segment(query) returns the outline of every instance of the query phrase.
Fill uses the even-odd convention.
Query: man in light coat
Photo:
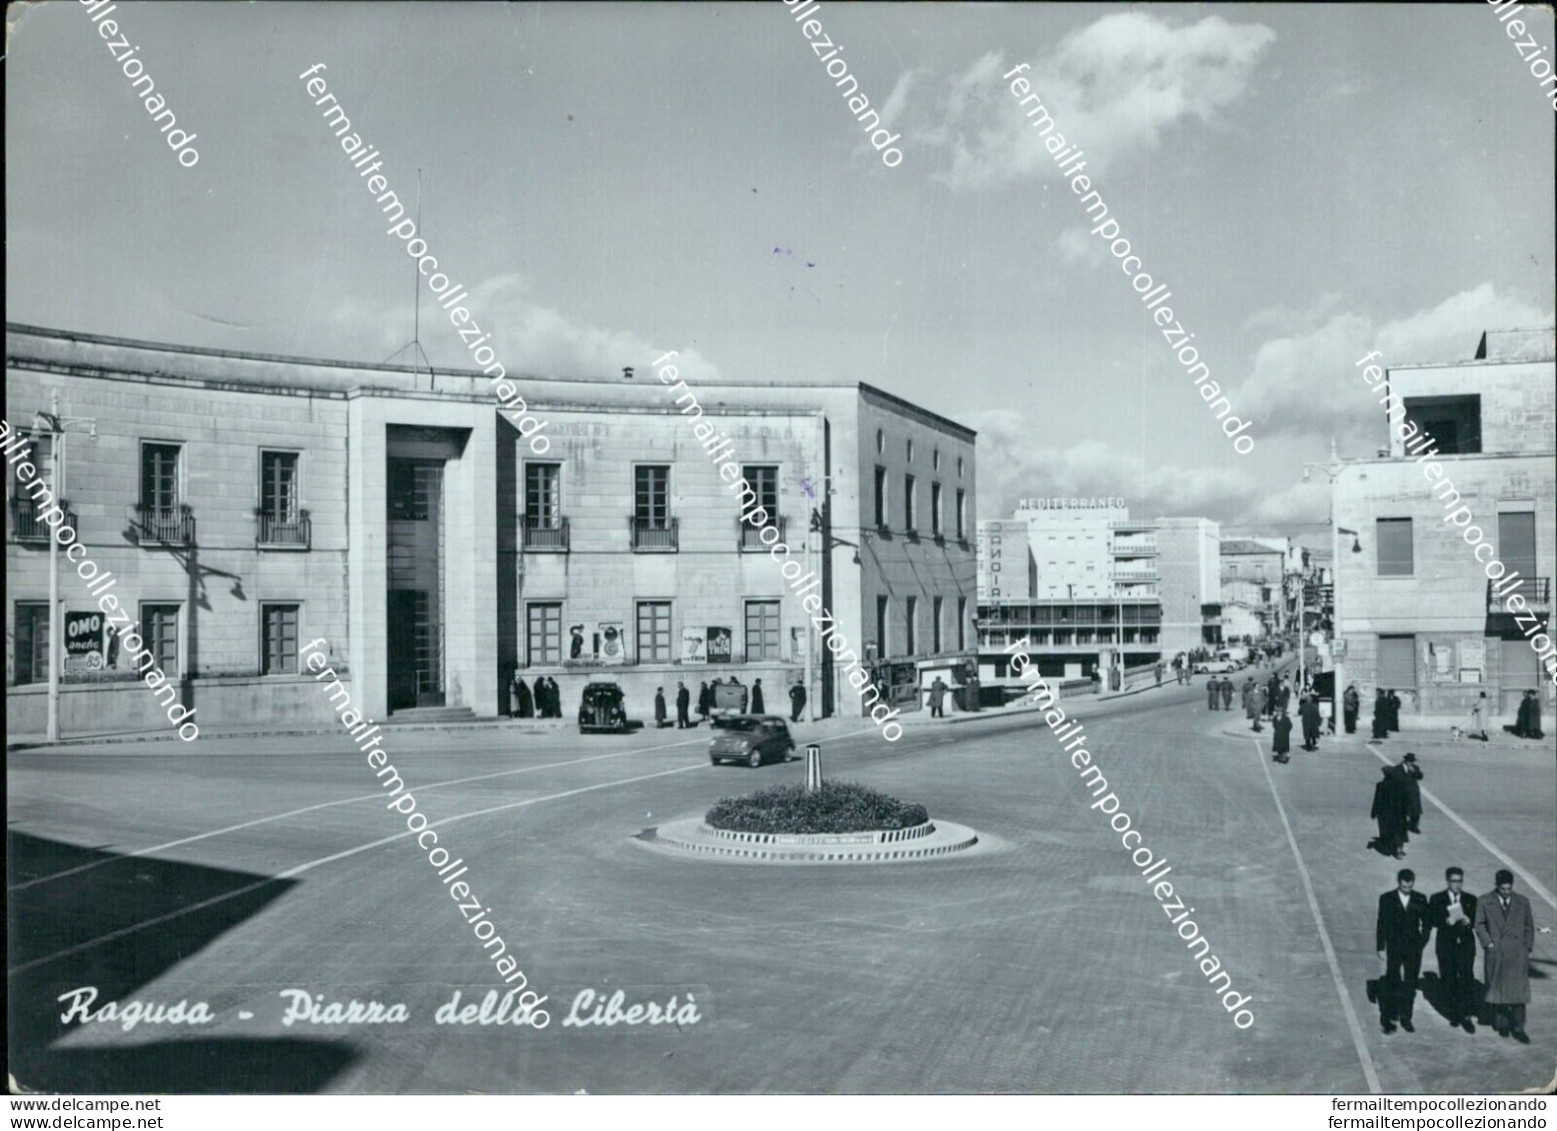
[[[1494,1008],[1494,1025],[1500,1036],[1511,1036],[1520,1043],[1529,1044],[1529,1038],[1524,1029],[1526,1005],[1530,1000],[1529,965],[1535,930],[1532,907],[1527,898],[1513,891],[1514,879],[1511,871],[1502,868],[1495,875],[1495,889],[1477,901],[1474,931],[1484,953],[1485,1002]]]

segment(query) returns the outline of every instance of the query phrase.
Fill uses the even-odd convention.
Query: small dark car
[[[709,752],[711,764],[717,765],[724,761],[737,761],[756,769],[767,761],[787,761],[796,746],[783,716],[769,715],[739,715],[725,718],[718,722],[718,732],[710,741]]]
[[[592,682],[583,689],[578,718],[580,733],[605,731],[623,734],[629,729],[624,703],[624,696],[620,687],[614,683]]]

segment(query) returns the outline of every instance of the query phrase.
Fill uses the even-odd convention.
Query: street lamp
[[[58,742],[59,736],[60,673],[63,660],[63,620],[60,608],[58,573],[59,539],[49,532],[49,577],[48,654],[49,672],[47,705],[46,742]],[[44,432],[50,436],[50,480],[55,502],[63,515],[66,498],[64,487],[64,441],[69,429],[85,429],[93,442],[97,440],[96,421],[92,418],[61,416],[60,411],[60,397],[57,389],[51,392],[50,412],[36,411],[34,418],[34,437]]]
[[[1315,468],[1326,475],[1331,488],[1329,522],[1332,527],[1332,590],[1331,635],[1334,684],[1332,691],[1332,724],[1341,700],[1343,686],[1345,682],[1342,658],[1345,652],[1345,641],[1341,634],[1339,566],[1340,560],[1340,535],[1344,533],[1353,536],[1352,554],[1362,553],[1358,531],[1339,527],[1336,523],[1335,484],[1345,465],[1338,455],[1336,442],[1332,437],[1329,461],[1322,463],[1305,463],[1301,481],[1311,482],[1311,473]]]
[[[824,531],[822,515],[819,509],[812,507],[808,524],[809,532],[820,537],[815,539],[808,537],[806,541],[806,564],[808,573],[812,570],[811,556],[814,542],[821,541],[820,549],[824,555],[837,546],[847,546],[855,550],[854,561],[856,565],[860,562],[859,545],[836,537]],[[815,721],[817,715],[816,696],[812,694],[815,664],[812,628],[808,625],[806,629],[805,680],[807,695],[807,721]],[[833,688],[835,700],[837,689]]]

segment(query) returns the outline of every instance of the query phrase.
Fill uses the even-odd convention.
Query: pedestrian
[[[536,679],[534,694],[536,717],[543,719],[551,718],[550,695],[546,677],[542,676]]]
[[[1407,840],[1406,821],[1406,802],[1397,766],[1386,766],[1381,769],[1381,780],[1376,783],[1370,818],[1377,821],[1378,836],[1368,844],[1384,855],[1403,858],[1405,854],[1404,846]]]
[[[709,714],[712,709],[712,693],[708,681],[701,681],[696,708],[702,721],[706,721]]]
[[[751,713],[760,715],[765,713],[765,702],[760,679],[754,679],[751,691]]]
[[[1462,1028],[1468,1033],[1476,1032],[1472,1017],[1476,1007],[1475,994],[1476,986],[1473,971],[1476,948],[1474,929],[1477,898],[1462,891],[1464,873],[1462,868],[1450,867],[1445,871],[1446,888],[1429,898],[1429,921],[1436,931],[1435,944],[1441,999],[1440,1008],[1452,1026]]]
[[[1252,731],[1261,732],[1260,722],[1267,709],[1267,692],[1265,686],[1256,686],[1253,693],[1253,703],[1252,714],[1253,722]]]
[[[683,682],[677,682],[676,705],[677,716],[676,725],[677,729],[684,729],[691,725],[688,715],[688,711],[690,704],[690,693]]]
[[[1102,678],[1100,669],[1094,666],[1091,676],[1093,687],[1093,693],[1100,696],[1102,688]]]
[[[1283,677],[1278,687],[1278,704],[1280,711],[1288,712],[1293,691],[1289,677]]]
[[[1272,715],[1280,697],[1281,681],[1277,673],[1273,672],[1265,685],[1266,697],[1266,708]]]
[[[944,718],[943,703],[947,690],[947,686],[942,678],[938,674],[929,689],[930,717],[935,718]]]
[[[1159,660],[1154,667],[1155,681],[1155,685],[1160,688],[1162,681],[1165,668],[1163,663]]]
[[[1360,696],[1355,683],[1347,687],[1343,697],[1343,709],[1345,734],[1354,734],[1360,708]]]
[[[1389,708],[1388,717],[1388,728],[1391,734],[1400,731],[1400,711],[1402,704],[1401,698],[1392,688],[1388,693]]]
[[[1229,711],[1232,709],[1232,701],[1235,689],[1234,684],[1230,677],[1224,677],[1221,682],[1222,704],[1223,709]]]
[[[1208,677],[1208,681],[1206,685],[1208,701],[1208,709],[1214,711],[1218,709],[1218,701],[1220,696],[1221,690],[1220,684],[1216,677],[1213,675]]]
[[[1272,724],[1273,732],[1273,760],[1282,763],[1290,762],[1290,736],[1292,728],[1292,722],[1285,712],[1278,710]]]
[[[1320,733],[1321,721],[1319,708],[1314,696],[1304,696],[1299,708],[1304,740],[1304,749],[1308,751],[1316,751]]]
[[[1471,708],[1469,725],[1467,729],[1467,736],[1478,738],[1482,741],[1488,741],[1486,726],[1487,697],[1485,692],[1481,692]]]
[[[1524,702],[1528,709],[1525,737],[1538,740],[1544,738],[1544,734],[1541,724],[1541,706],[1538,693],[1533,690],[1525,692]]]
[[[1478,900],[1474,922],[1475,934],[1483,949],[1484,963],[1485,1001],[1494,1008],[1494,1025],[1500,1036],[1512,1036],[1521,1043],[1529,1044],[1529,1037],[1525,1034],[1526,1004],[1530,1001],[1529,962],[1535,934],[1533,911],[1527,898],[1513,891],[1514,877],[1509,869],[1499,869],[1495,876],[1495,890]]]
[[[1372,709],[1372,740],[1381,741],[1388,736],[1388,714],[1389,704],[1383,689],[1379,687],[1376,691],[1376,695]]]
[[[1393,1033],[1397,1022],[1406,1032],[1414,1032],[1412,1016],[1422,954],[1431,932],[1427,899],[1414,889],[1415,874],[1409,869],[1401,869],[1397,874],[1397,888],[1379,896],[1376,926],[1376,948],[1384,969],[1377,993],[1382,1030],[1387,1034]]]
[[[667,707],[663,687],[657,687],[654,699],[654,711],[656,728],[661,729],[667,727]]]
[[[1529,692],[1525,692],[1522,696],[1517,709],[1515,724],[1510,728],[1504,728],[1517,737],[1526,737],[1528,729],[1529,709],[1531,700]]]
[[[1419,781],[1425,776],[1417,763],[1416,755],[1412,752],[1407,752],[1403,757],[1401,763],[1396,767],[1404,801],[1406,827],[1409,832],[1420,835],[1419,823],[1422,813]]]
[[[527,719],[532,718],[534,714],[534,705],[529,687],[519,675],[516,668],[513,680],[513,712],[516,717]]]
[[[791,722],[799,723],[807,701],[807,693],[804,683],[798,679],[789,691],[792,709]]]

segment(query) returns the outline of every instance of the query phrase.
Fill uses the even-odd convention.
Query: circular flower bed
[[[855,783],[830,781],[811,794],[800,785],[771,787],[744,797],[722,799],[709,810],[704,820],[712,828],[743,832],[787,834],[818,834],[864,832],[914,827],[930,820],[923,805],[905,802]]]

